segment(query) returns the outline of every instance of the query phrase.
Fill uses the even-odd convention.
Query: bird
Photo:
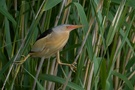
[[[52,56],[56,55],[56,53],[62,49],[66,44],[69,38],[70,33],[71,31],[76,29],[79,28],[83,27],[83,25],[76,25],[66,24],[62,24],[47,30],[40,35],[36,40],[31,49],[29,53],[22,61],[22,62],[27,61],[25,60],[29,57],[38,57],[42,58],[42,57],[46,58],[50,58]],[[76,63],[69,64],[67,63],[62,63],[58,57],[57,63],[58,61],[58,64],[63,65],[69,66],[73,71],[73,68],[75,68],[74,64]]]
[[[27,59],[27,58],[32,57],[40,57],[41,59],[40,63],[38,67],[35,79],[36,79],[38,78],[39,74],[40,71],[43,64],[45,58],[50,58],[52,56],[56,55],[57,52],[57,63],[61,65],[64,65],[69,66],[72,71],[75,72],[76,66],[75,67],[76,63],[74,62],[71,64],[61,62],[59,57],[59,53],[58,53],[66,44],[69,38],[70,33],[71,31],[76,29],[79,28],[83,27],[83,25],[76,25],[66,24],[62,24],[47,30],[40,35],[36,40],[27,56],[25,57],[24,55],[24,58],[22,60],[14,62],[17,63],[21,64],[20,65],[24,63]],[[33,89],[31,90],[35,90],[36,84],[36,80],[35,80],[33,84]]]

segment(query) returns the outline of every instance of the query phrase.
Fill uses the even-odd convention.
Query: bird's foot
[[[70,69],[74,72],[75,72],[77,68],[76,67],[77,63],[75,62],[73,62],[73,63],[69,65]]]
[[[13,63],[18,64],[23,64],[26,60],[27,56],[26,58],[23,54],[21,57],[23,57],[20,61],[16,61]]]

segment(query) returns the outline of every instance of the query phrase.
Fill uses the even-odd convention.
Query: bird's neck
[[[65,34],[69,35],[70,32],[68,31],[62,31],[56,30],[58,31],[53,30],[54,33],[58,35],[62,35]]]

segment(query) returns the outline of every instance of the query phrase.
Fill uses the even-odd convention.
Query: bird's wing
[[[44,32],[38,37],[36,42],[35,43],[32,47],[31,52],[39,52],[43,50],[46,46],[46,43],[47,39],[51,37],[51,34],[52,30],[50,29]]]
[[[52,33],[53,30],[51,29],[49,29],[47,30],[40,35],[36,40],[36,41],[43,38]]]

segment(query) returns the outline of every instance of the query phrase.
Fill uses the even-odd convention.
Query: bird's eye
[[[66,26],[67,29],[70,27]]]
[[[70,26],[66,26],[67,29],[72,29],[74,27]]]

